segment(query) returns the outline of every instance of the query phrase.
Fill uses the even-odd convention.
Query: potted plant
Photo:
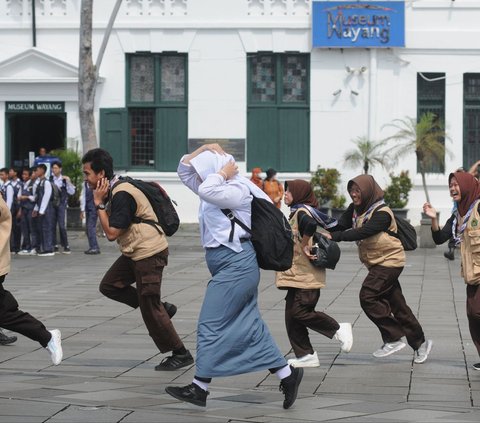
[[[337,189],[338,184],[340,181],[340,174],[337,169],[329,169],[318,166],[315,172],[312,173],[312,177],[310,181],[313,190],[319,204],[319,210],[327,214],[332,202],[338,194]]]
[[[56,155],[62,161],[62,174],[69,177],[76,190],[74,194],[68,197],[67,220],[67,228],[74,229],[82,229],[82,223],[80,217],[80,198],[83,182],[83,176],[81,159],[79,155],[75,150],[69,149],[61,149],[52,151],[52,154]]]
[[[346,197],[343,195],[335,195],[331,202],[331,217],[336,218],[334,219],[339,219],[341,216],[345,211]]]
[[[386,141],[374,141],[370,140],[366,137],[359,137],[352,142],[357,146],[353,149],[346,152],[344,156],[344,164],[352,168],[362,167],[364,174],[368,174],[370,169],[371,169],[377,165],[387,168],[389,163],[388,155],[384,148],[386,144]]]
[[[403,171],[398,175],[390,174],[391,181],[384,191],[384,199],[386,204],[392,209],[393,213],[399,217],[406,218],[408,210],[405,208],[408,203],[409,193],[413,186],[411,179],[410,179],[408,171]]]

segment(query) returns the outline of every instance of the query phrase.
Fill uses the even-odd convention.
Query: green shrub
[[[397,177],[392,173],[390,174],[391,182],[388,186],[384,191],[384,198],[385,202],[389,207],[394,208],[403,208],[407,205],[410,191],[413,185],[408,173],[408,171],[402,171]]]
[[[342,195],[340,195],[334,197],[331,202],[331,207],[334,208],[338,209],[342,209],[345,207],[346,201],[346,197]]]
[[[312,173],[312,177],[310,182],[315,195],[320,206],[331,206],[333,201],[342,201],[338,199],[338,185],[340,182],[340,174],[337,169],[325,169],[318,166],[316,171]]]

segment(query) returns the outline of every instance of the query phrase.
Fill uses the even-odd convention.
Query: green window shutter
[[[109,152],[114,160],[114,169],[128,169],[129,165],[128,122],[127,109],[119,108],[106,108],[104,109],[100,109],[100,146]]]
[[[310,142],[309,117],[309,110],[294,108],[283,108],[278,111],[278,125],[279,145],[278,147],[280,151],[278,168],[286,172],[291,172],[300,171],[304,172],[309,171]]]
[[[188,116],[187,109],[183,107],[177,108],[158,108],[156,112],[156,157],[157,169],[163,171],[176,171],[180,158],[187,153],[188,147]]]
[[[247,138],[248,142],[247,151],[247,165],[249,170],[255,167],[261,167],[264,171],[270,167],[278,169],[278,138],[277,111],[276,107],[263,108],[249,108],[247,118]]]

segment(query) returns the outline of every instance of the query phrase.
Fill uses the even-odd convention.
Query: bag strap
[[[389,235],[398,239],[399,239],[398,230],[398,223],[397,225],[397,232],[394,232],[388,229],[385,230],[384,232],[385,232]],[[383,208],[388,206],[385,204],[381,204],[372,211],[371,216],[377,211]],[[393,216],[393,219],[395,219],[395,216]]]
[[[237,218],[233,213],[234,212],[230,209],[221,209],[222,213],[230,220],[231,224],[231,230],[229,236],[229,243],[233,242],[233,239],[235,227],[235,223],[239,225],[239,226],[250,234],[252,233],[251,229]]]
[[[164,235],[164,233],[158,228],[161,227],[161,226],[159,222],[153,220],[145,219],[142,218],[137,216],[134,216],[133,220],[132,218],[132,223],[137,223],[135,224],[143,223],[148,224],[154,227],[160,235]]]

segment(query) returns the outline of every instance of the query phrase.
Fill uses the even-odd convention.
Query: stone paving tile
[[[412,365],[413,353],[409,347],[385,360],[374,359],[371,354],[382,342],[378,331],[363,313],[358,302],[358,292],[367,271],[359,264],[355,246],[342,244],[342,258],[337,270],[327,272],[327,287],[323,291],[318,305],[338,320],[354,323],[354,346],[350,354],[339,354],[338,343],[312,332],[312,344],[319,354],[321,365],[320,369],[306,369],[298,400],[292,410],[283,410],[277,379],[264,372],[214,380],[206,409],[178,402],[164,393],[165,385],[190,383],[195,371],[194,366],[174,372],[156,372],[152,369],[168,354],[160,354],[149,337],[139,312],[105,298],[98,291],[98,283],[107,268],[119,256],[115,244],[101,239],[102,255],[93,257],[83,255],[86,242],[84,234],[71,233],[72,256],[59,255],[48,261],[33,257],[15,257],[5,286],[13,291],[23,309],[42,319],[49,328],[57,326],[62,330],[65,359],[60,366],[52,367],[47,353],[29,340],[21,336],[15,345],[0,348],[0,422],[17,421],[106,421],[139,422],[160,421],[191,422],[264,422],[355,421],[359,422],[480,421],[480,374],[468,367],[479,360],[469,335],[465,310],[465,287],[459,275],[458,262],[444,261],[441,250],[418,250],[408,254],[408,262],[400,281],[408,303],[418,315],[427,336],[434,340],[434,349],[428,362],[421,366]],[[162,287],[163,297],[179,307],[173,322],[188,349],[195,353],[196,323],[209,276],[195,228],[186,226],[171,241],[169,266],[165,269]],[[275,289],[273,272],[261,271],[259,307],[282,353],[292,356],[284,325],[284,293]],[[36,277],[33,283],[30,276],[35,266]]]

